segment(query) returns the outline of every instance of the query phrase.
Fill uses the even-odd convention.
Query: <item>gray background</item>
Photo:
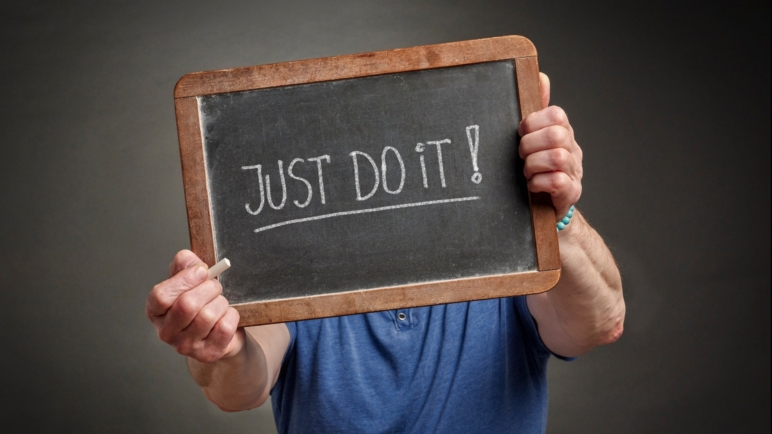
[[[160,342],[142,312],[146,293],[163,277],[174,251],[189,246],[172,98],[174,82],[188,72],[512,34],[529,36],[539,49],[541,68],[553,78],[553,102],[566,108],[585,153],[585,191],[579,206],[611,246],[623,271],[628,309],[625,337],[572,363],[551,362],[549,432],[769,432],[770,423],[770,2],[641,2],[467,1],[125,2],[3,2],[0,8],[0,96],[0,177],[3,195],[0,216],[0,343],[0,425],[3,431],[152,432],[272,432],[273,424],[269,408],[234,414],[222,413],[206,401],[188,376],[182,357]]]

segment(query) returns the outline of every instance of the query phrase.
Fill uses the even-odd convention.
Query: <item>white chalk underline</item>
[[[253,231],[256,233],[283,226],[293,224],[324,219],[349,215],[369,213],[405,208],[422,206],[449,203],[477,200],[481,197],[474,196],[468,197],[449,199],[429,201],[412,203],[397,205],[358,210],[339,212],[298,219],[293,219],[278,223],[257,228]]]

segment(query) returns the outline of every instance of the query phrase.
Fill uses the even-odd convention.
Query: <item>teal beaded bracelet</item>
[[[569,224],[574,212],[575,208],[576,207],[572,205],[564,218],[556,224],[556,228],[558,232],[564,229]]]

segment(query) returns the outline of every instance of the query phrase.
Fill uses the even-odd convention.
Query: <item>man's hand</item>
[[[519,150],[520,156],[525,162],[524,173],[528,181],[528,188],[532,193],[543,192],[550,194],[559,219],[565,215],[570,207],[578,201],[582,191],[581,179],[583,174],[582,163],[583,154],[574,137],[574,132],[564,111],[556,106],[549,106],[550,94],[550,82],[546,74],[540,73],[543,109],[529,115],[520,123],[519,132],[521,139]]]
[[[589,225],[579,211],[575,211],[572,221],[559,235],[562,275],[555,288],[545,293],[529,295],[527,301],[530,312],[537,322],[540,336],[547,347],[555,353],[565,356],[579,356],[596,346],[614,342],[622,335],[625,312],[625,306],[619,272],[611,254],[601,238]],[[574,138],[574,132],[564,111],[558,107],[549,107],[550,83],[546,75],[540,74],[543,109],[527,116],[518,127],[521,138],[519,152],[525,162],[524,170],[530,192],[548,192],[556,209],[557,219],[561,219],[581,196],[582,163],[583,153]]]
[[[243,329],[238,329],[239,315],[222,295],[222,286],[216,279],[208,279],[207,265],[191,251],[183,250],[178,253],[169,267],[170,278],[154,287],[146,300],[146,314],[155,326],[160,339],[174,347],[179,353],[204,363],[210,363],[221,359],[235,356],[244,346],[245,338]]]
[[[176,255],[169,268],[169,279],[155,286],[146,300],[146,314],[156,327],[160,339],[174,347],[179,353],[188,357],[188,364],[191,374],[207,398],[225,411],[240,411],[260,406],[265,402],[280,372],[281,363],[290,341],[289,331],[284,324],[273,324],[256,327],[238,328],[240,316],[222,295],[222,287],[218,280],[208,279],[208,267],[192,252],[184,249]]]

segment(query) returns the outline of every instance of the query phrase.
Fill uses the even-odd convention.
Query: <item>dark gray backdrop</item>
[[[310,1],[59,2],[7,1],[0,6],[0,127],[2,202],[0,206],[0,343],[0,425],[3,431],[150,432],[273,432],[270,408],[226,415],[207,402],[187,374],[183,359],[159,341],[142,311],[146,293],[163,276],[174,251],[189,246],[172,97],[174,82],[189,72],[512,34],[531,37],[539,51],[541,68],[553,78],[553,102],[566,108],[585,153],[585,191],[579,206],[609,243],[623,270],[628,311],[625,336],[616,344],[596,350],[573,363],[551,362],[549,432],[769,432],[770,416],[770,2],[734,2],[711,6],[706,2],[648,1],[632,6],[616,1]]]

